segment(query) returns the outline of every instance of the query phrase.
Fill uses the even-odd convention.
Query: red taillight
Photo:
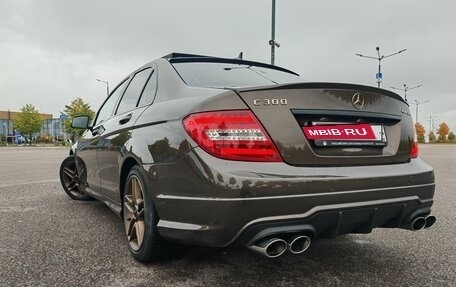
[[[415,129],[415,127],[413,127],[415,132],[414,135],[414,139],[412,143],[412,146],[410,152],[410,158],[417,158],[419,153],[419,150],[417,136]]]
[[[222,159],[249,161],[276,162],[282,161],[276,148],[260,123],[251,111],[243,110],[227,111],[206,112],[189,115],[183,121],[184,128],[192,139],[202,148],[207,152]]]
[[[419,150],[418,143],[415,139],[412,144],[412,147],[410,153],[410,157],[413,158],[417,158],[419,153]]]

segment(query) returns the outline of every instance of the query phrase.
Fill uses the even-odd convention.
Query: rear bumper
[[[340,206],[319,206],[307,216],[269,222],[268,221],[255,223],[245,227],[237,239],[238,243],[244,245],[251,245],[262,238],[273,235],[282,235],[288,233],[296,233],[305,234],[313,238],[321,237],[328,238],[333,238],[341,234],[354,233],[370,233],[373,228],[380,227],[397,228],[403,226],[418,215],[423,216],[430,214],[432,201],[421,201],[415,197],[408,197],[389,200],[366,202],[360,202],[349,207],[344,208]]]
[[[430,214],[435,187],[433,169],[419,159],[403,164],[361,167],[327,167],[323,168],[295,167],[282,163],[251,163],[220,160],[208,155],[197,148],[175,163],[145,167],[155,174],[157,190],[154,196],[160,219],[158,226],[160,234],[167,239],[184,243],[221,247],[236,243],[247,245],[262,237],[276,233],[305,232],[314,237],[332,237],[346,233],[367,233],[376,227],[398,227],[405,224],[412,216]]]

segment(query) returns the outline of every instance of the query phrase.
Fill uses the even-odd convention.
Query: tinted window
[[[153,102],[155,96],[157,84],[157,76],[155,71],[153,71],[151,77],[150,77],[142,94],[138,106],[141,106],[149,104]]]
[[[282,71],[260,67],[252,66],[241,64],[220,63],[208,62],[192,62],[188,63],[174,63],[173,65],[186,84],[197,87],[241,87],[258,86],[289,83],[298,82],[303,82],[303,79],[293,74]]]
[[[127,111],[134,109],[137,105],[139,98],[147,80],[152,70],[153,69],[149,68],[136,73],[128,86],[121,100],[118,108],[116,114],[120,114]]]
[[[98,113],[96,121],[94,125],[94,126],[110,118],[113,113],[115,107],[118,100],[122,93],[127,82],[128,81],[125,81],[117,87],[115,91],[111,93],[110,97],[106,101],[101,108]]]

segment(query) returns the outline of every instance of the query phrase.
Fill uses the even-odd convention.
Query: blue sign
[[[376,79],[382,79],[382,73],[376,73]]]
[[[65,120],[69,118],[68,117],[66,114],[61,114],[60,117],[61,120]]]

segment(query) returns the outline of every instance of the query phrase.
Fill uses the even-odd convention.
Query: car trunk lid
[[[414,138],[413,124],[408,105],[399,95],[386,90],[361,85],[330,83],[300,83],[256,88],[244,88],[235,90],[262,123],[277,147],[284,161],[292,165],[313,166],[362,165],[402,163],[410,161],[410,152]]]

